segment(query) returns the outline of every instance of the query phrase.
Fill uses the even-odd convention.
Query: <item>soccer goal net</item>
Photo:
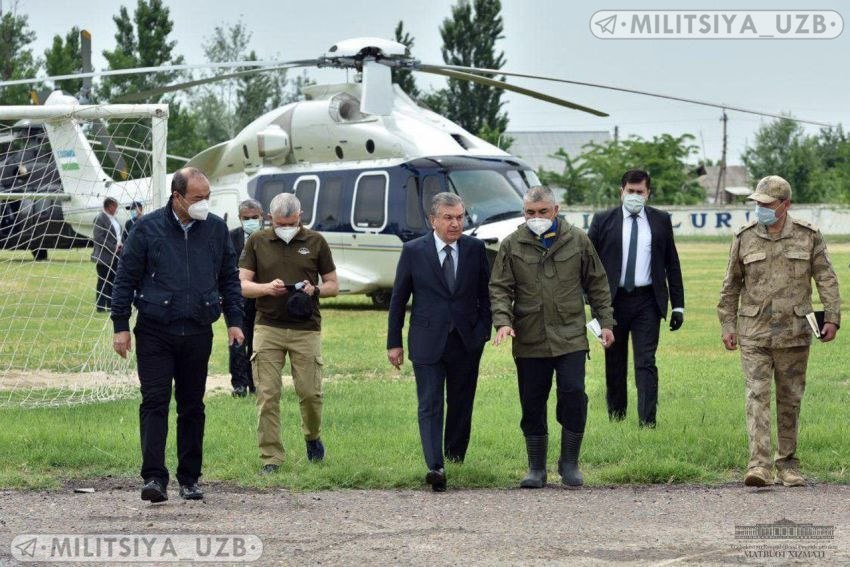
[[[110,244],[119,252],[138,202],[149,212],[165,202],[167,105],[82,105],[56,91],[43,106],[0,106],[0,407],[30,407],[55,406],[113,400],[134,394],[136,381],[133,361],[121,359],[112,349],[112,325],[109,316],[109,287],[102,284],[113,279],[117,263],[102,262],[100,295],[98,302],[98,265],[92,260],[94,225],[108,198],[118,202],[116,215],[100,219],[114,232]]]

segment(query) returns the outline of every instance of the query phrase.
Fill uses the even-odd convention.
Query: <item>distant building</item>
[[[716,204],[726,204],[735,202],[735,197],[746,196],[750,194],[753,190],[750,185],[749,180],[749,175],[746,167],[742,165],[733,165],[726,167],[724,179],[719,197]],[[714,203],[718,185],[718,176],[720,172],[720,166],[709,166],[705,168],[707,174],[702,176],[698,179],[700,185],[705,191],[707,202]]]
[[[592,142],[601,144],[609,141],[611,137],[608,131],[507,131],[504,135],[513,139],[508,151],[526,162],[536,171],[543,169],[562,174],[564,166],[563,161],[552,157],[562,147],[571,158],[575,158],[585,151],[582,146]]]

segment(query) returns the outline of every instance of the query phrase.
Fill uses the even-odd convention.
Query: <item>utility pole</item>
[[[727,154],[727,127],[728,117],[724,108],[721,117],[723,135],[722,138],[722,151],[721,160],[719,166],[716,191],[715,196],[715,204],[723,204],[726,202],[725,193],[726,158]]]
[[[619,128],[616,124],[614,127],[614,134],[613,136],[614,140],[614,144],[617,144],[619,140]]]

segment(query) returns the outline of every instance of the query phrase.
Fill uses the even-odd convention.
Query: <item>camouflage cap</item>
[[[765,177],[759,181],[754,193],[748,196],[748,200],[753,200],[763,204],[770,204],[777,200],[786,200],[791,198],[791,188],[789,183],[784,178],[773,175]]]

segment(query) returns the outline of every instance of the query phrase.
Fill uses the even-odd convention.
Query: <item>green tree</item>
[[[458,4],[452,7],[452,16],[444,20],[440,30],[443,42],[442,55],[445,64],[500,69],[505,64],[504,51],[496,52],[496,42],[503,38],[503,21],[500,14],[501,4],[499,0],[459,0]],[[425,97],[425,103],[434,111],[443,114],[469,131],[482,137],[493,144],[497,144],[500,135],[506,130],[508,122],[507,113],[503,112],[502,89],[450,78],[446,89],[434,92]]]
[[[841,125],[822,129],[814,139],[815,152],[819,159],[818,166],[812,174],[810,196],[814,201],[850,204],[850,140]],[[795,201],[797,197],[795,191],[794,195]]]
[[[168,8],[164,6],[162,0],[138,0],[132,20],[126,7],[121,5],[118,15],[113,17],[117,30],[115,35],[116,45],[114,49],[102,51],[107,62],[110,70],[183,64],[183,57],[174,55],[176,40],[168,40],[174,26]],[[110,77],[104,77],[98,90],[99,99],[108,101],[118,95],[158,88],[175,81],[180,77],[180,73],[173,71]],[[154,103],[163,100],[160,94],[148,98],[145,102]]]
[[[263,72],[243,76],[238,79],[238,99],[239,103],[236,110],[237,121],[241,129],[260,116],[279,106],[283,99],[283,91],[286,81],[285,72]],[[249,61],[257,61],[256,52],[251,51],[248,57]]]
[[[138,0],[132,19],[125,5],[121,7],[118,14],[113,17],[117,30],[115,35],[116,45],[114,49],[102,51],[110,69],[123,69],[181,64],[184,59],[174,53],[176,41],[168,39],[174,27],[169,10],[161,0]],[[191,156],[207,145],[197,135],[197,117],[180,103],[176,95],[152,95],[142,102],[170,104],[170,111],[168,125],[168,150],[171,154]],[[163,87],[178,80],[183,74],[173,71],[161,72],[103,78],[97,91],[97,99],[106,102],[119,95]],[[147,133],[144,129],[138,128],[130,121],[120,121],[109,125],[109,131],[116,143],[133,147],[143,147],[149,143],[144,139]],[[147,161],[140,156],[126,156],[130,158],[130,175],[134,177],[150,175],[141,165]],[[169,161],[169,170],[177,167],[181,162]]]
[[[46,73],[50,76],[70,74],[81,72],[82,66],[82,60],[80,42],[80,28],[74,25],[64,38],[58,34],[54,35],[52,45],[44,51]],[[70,79],[56,82],[53,88],[62,90],[66,93],[74,95],[80,92],[83,83],[81,79]]]
[[[35,32],[30,29],[27,15],[16,13],[17,3],[13,3],[12,10],[3,12],[0,6],[0,81],[23,79],[36,76],[40,66],[41,62],[35,58],[32,50],[29,46],[36,38]],[[20,105],[29,103],[29,90],[36,85],[19,85],[0,88],[0,105]]]
[[[415,100],[419,98],[420,93],[415,80],[411,71],[407,69],[392,69],[393,82],[399,85],[403,91]],[[399,20],[394,32],[395,41],[405,45],[411,52],[415,42],[414,37],[404,30],[403,20]]]
[[[791,184],[794,200],[798,202],[816,202],[821,198],[811,181],[820,161],[815,140],[807,135],[800,124],[788,118],[781,118],[762,126],[756,131],[754,144],[747,147],[741,156],[742,161],[747,167],[754,182],[768,175],[778,175],[784,178]]]
[[[565,161],[564,172],[558,173],[542,170],[540,174],[542,182],[568,190],[564,198],[568,204],[584,204],[599,208],[614,205],[619,201],[620,183],[623,173],[630,169],[643,169],[649,172],[652,179],[652,202],[662,204],[694,204],[704,201],[704,192],[698,183],[694,167],[688,164],[688,160],[698,149],[693,143],[694,137],[688,134],[676,137],[666,133],[648,140],[636,136],[620,141],[611,140],[602,144],[592,143],[585,146],[585,150],[573,161],[562,148],[553,156]]]

